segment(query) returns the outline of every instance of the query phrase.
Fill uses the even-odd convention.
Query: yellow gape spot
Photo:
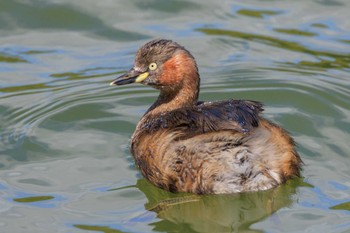
[[[150,73],[146,72],[141,74],[136,78],[135,83],[139,83],[146,79],[149,75],[149,74]]]

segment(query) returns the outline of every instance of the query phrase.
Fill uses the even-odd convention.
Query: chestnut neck
[[[188,55],[186,58],[179,61],[175,67],[171,67],[171,71],[163,71],[167,73],[169,72],[172,74],[168,75],[174,80],[174,85],[166,85],[158,87],[160,91],[160,95],[156,101],[148,110],[146,115],[152,114],[151,115],[159,114],[186,107],[190,107],[196,105],[198,99],[200,79],[198,72],[197,66],[192,56]]]

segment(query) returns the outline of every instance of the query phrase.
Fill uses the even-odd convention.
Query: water
[[[346,0],[282,1],[164,1],[157,0],[137,1],[80,1],[0,0],[0,222],[1,232],[317,232],[350,232],[350,102],[350,23],[349,18],[350,2]],[[154,38],[169,38],[179,42],[193,53],[200,67],[202,100],[220,100],[230,98],[259,100],[265,103],[265,116],[284,127],[294,136],[304,163],[303,179],[291,181],[275,189],[264,192],[219,196],[196,196],[181,194],[172,194],[156,188],[143,179],[135,167],[128,148],[130,137],[140,117],[156,98],[158,92],[140,85],[108,87],[110,81],[131,67],[134,54],[139,46]]]

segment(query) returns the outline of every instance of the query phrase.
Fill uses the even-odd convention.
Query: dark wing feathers
[[[262,104],[258,102],[253,101],[241,100],[226,100],[228,101],[212,102],[205,102],[197,105],[195,109],[199,112],[205,112],[205,114],[199,114],[198,118],[203,118],[204,123],[209,125],[214,126],[214,128],[210,127],[213,131],[229,129],[237,130],[243,132],[248,132],[252,128],[258,126],[259,120],[259,112],[263,111]]]
[[[182,108],[153,117],[149,118],[145,125],[146,130],[151,131],[157,130],[160,128],[168,128],[172,129],[177,127],[186,128],[194,132],[207,132],[223,130],[236,130],[245,133],[254,127],[257,127],[259,123],[259,113],[263,111],[262,104],[258,102],[246,100],[225,100],[227,101],[209,102],[200,102],[195,106],[191,108]]]

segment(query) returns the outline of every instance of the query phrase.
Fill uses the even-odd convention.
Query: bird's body
[[[200,194],[221,193],[229,193],[264,190],[272,188],[295,176],[299,176],[302,162],[294,147],[294,141],[283,129],[260,116],[263,107],[259,102],[243,100],[229,100],[217,102],[198,102],[199,84],[199,78],[197,66],[191,54],[177,43],[167,40],[154,40],[140,48],[135,59],[135,66],[126,74],[113,81],[111,85],[120,85],[137,82],[152,86],[160,90],[160,94],[157,100],[149,109],[139,122],[132,137],[131,151],[143,176],[156,186],[174,192],[188,192]]]

